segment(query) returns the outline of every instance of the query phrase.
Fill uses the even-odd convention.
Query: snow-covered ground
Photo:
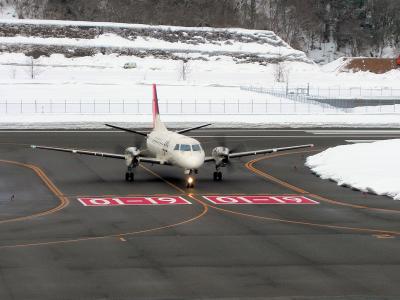
[[[380,195],[386,195],[400,201],[400,162],[399,158],[400,148],[400,139],[394,139],[374,142],[339,146],[328,149],[316,155],[311,156],[307,158],[306,165],[324,179],[331,179],[335,181],[340,185],[350,186],[365,192],[371,192]]]
[[[323,68],[309,62],[304,54],[291,48],[271,32],[236,29],[226,29],[230,33],[240,35],[240,39],[247,37],[249,42],[231,41],[227,43],[202,37],[202,43],[198,44],[178,42],[174,43],[149,37],[143,38],[139,36],[132,40],[111,34],[105,34],[93,39],[46,38],[13,36],[0,38],[2,44],[16,44],[21,43],[81,47],[128,47],[145,50],[166,50],[175,56],[152,56],[151,51],[143,55],[133,56],[114,54],[98,54],[90,56],[68,58],[61,54],[54,54],[33,59],[21,53],[0,53],[0,123],[43,122],[60,120],[75,122],[88,120],[101,123],[106,118],[114,120],[130,118],[139,122],[145,121],[150,111],[151,91],[150,84],[157,83],[159,87],[160,108],[168,122],[196,122],[208,121],[229,123],[234,122],[250,124],[261,123],[265,125],[280,126],[400,126],[400,106],[364,107],[344,110],[313,102],[305,103],[242,89],[251,86],[280,89],[311,86],[311,90],[334,97],[343,94],[345,90],[358,92],[363,89],[378,89],[385,91],[400,89],[400,71],[396,70],[382,75],[364,72],[352,73],[341,73],[336,71],[342,61],[337,61]],[[194,31],[215,33],[222,29],[176,27],[127,24],[94,23],[98,26],[125,28],[164,30],[170,34],[175,31],[186,32]],[[238,53],[257,57],[294,56],[301,59],[296,61],[288,60],[280,65],[285,82],[277,82],[278,64],[241,61],[234,56]],[[95,26],[90,22],[75,22],[24,20],[3,21],[9,24],[27,23],[60,26]],[[127,63],[133,63],[136,67],[129,69],[122,68]],[[260,39],[254,42],[252,36]]]
[[[303,103],[259,93],[243,90],[241,86],[256,86],[282,88],[286,83],[276,83],[274,76],[274,65],[263,66],[258,64],[238,64],[230,57],[222,56],[213,58],[209,61],[195,60],[187,62],[186,81],[182,77],[182,61],[147,57],[141,58],[137,57],[99,54],[92,57],[67,58],[59,54],[48,57],[41,57],[33,62],[23,54],[5,54],[0,54],[0,123],[31,122],[60,119],[66,121],[89,120],[103,122],[106,113],[110,114],[106,118],[127,119],[123,114],[141,115],[150,113],[151,90],[150,84],[157,83],[159,87],[159,98],[162,103],[170,103],[167,108],[161,104],[161,110],[169,114],[166,118],[171,122],[186,120],[190,117],[193,122],[209,121],[218,122],[261,123],[274,126],[320,126],[400,126],[400,106],[364,107],[348,110],[333,109],[326,105]],[[398,88],[400,80],[400,72],[394,72],[387,75],[380,75],[360,73],[351,74],[347,73],[337,74],[320,70],[318,66],[296,62],[286,63],[290,83],[304,86],[309,82],[314,87],[338,86],[343,89],[354,86]],[[137,67],[132,69],[123,69],[126,62],[134,62]],[[134,104],[121,108],[121,101],[128,103],[142,103],[139,109]],[[363,116],[363,114],[379,112],[397,115],[387,115]],[[69,103],[82,102],[87,104],[63,105],[64,100]],[[139,116],[131,119],[144,121],[148,117]],[[98,115],[88,117],[82,117],[94,112]],[[266,114],[248,117],[250,113]],[[178,116],[181,112],[186,113],[187,117]],[[338,113],[342,116],[323,116]],[[178,103],[189,103],[182,108]],[[56,113],[68,112],[62,117]],[[225,110],[221,103],[228,103]],[[359,115],[353,116],[347,112],[352,112]]]

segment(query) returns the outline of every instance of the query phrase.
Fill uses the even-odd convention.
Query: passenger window
[[[192,150],[195,151],[201,151],[201,148],[199,144],[194,144],[196,145],[192,145]]]
[[[191,151],[191,146],[186,144],[181,144],[180,149],[182,151]]]
[[[179,150],[179,146],[181,145],[177,144],[176,145],[174,149],[175,150]]]

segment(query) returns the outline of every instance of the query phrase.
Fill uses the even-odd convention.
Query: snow
[[[10,37],[0,37],[0,44],[54,45],[72,47],[118,48],[123,47],[139,50],[165,50],[175,56],[155,57],[148,51],[146,55],[132,56],[113,54],[97,54],[93,56],[67,58],[60,54],[53,54],[48,57],[43,56],[33,60],[21,53],[0,53],[0,123],[9,125],[18,122],[48,123],[60,120],[67,122],[79,122],[84,119],[92,123],[128,119],[139,122],[150,121],[151,105],[151,83],[158,83],[160,108],[167,122],[198,122],[209,121],[229,124],[236,122],[243,124],[260,124],[270,126],[400,126],[400,105],[368,106],[351,109],[336,108],[313,101],[303,102],[276,95],[258,93],[248,88],[252,86],[279,89],[293,88],[310,86],[310,91],[323,97],[341,97],[358,98],[379,95],[400,96],[400,71],[396,70],[380,75],[366,72],[348,73],[335,72],[345,60],[340,59],[322,68],[315,64],[308,63],[304,53],[291,48],[272,32],[238,29],[195,28],[111,23],[29,20],[0,20],[7,24],[44,24],[60,26],[100,26],[190,31],[225,31],[260,37],[262,42],[238,42],[226,43],[216,40],[203,39],[202,43],[194,44],[179,42],[174,43],[159,39],[138,36],[132,40],[110,33],[103,34],[93,39],[48,38],[18,36]],[[277,82],[275,76],[276,64],[238,63],[233,54],[245,54],[271,58],[282,55],[304,57],[301,61],[287,61],[281,64],[287,73],[288,82]],[[182,55],[189,60],[186,67],[185,81],[182,75]],[[136,68],[124,69],[125,63],[135,63]]]
[[[376,128],[399,127],[400,124],[398,116],[377,116],[372,123],[370,116],[358,115],[288,115],[284,114],[274,115],[232,115],[226,114],[206,115],[202,114],[194,115],[166,115],[161,112],[161,118],[166,123],[169,128],[180,127],[184,126],[187,127],[195,126],[204,123],[213,123],[212,127],[221,128],[304,128],[327,127]],[[44,114],[40,113],[34,114],[5,114],[0,116],[0,129],[39,129],[64,128],[68,129],[87,128],[95,128],[106,129],[103,123],[117,123],[126,127],[130,127],[151,128],[152,118],[150,114],[110,114],[105,112],[101,114]]]
[[[330,148],[316,155],[307,158],[306,165],[309,167],[323,179],[331,179],[335,181],[340,185],[350,186],[364,192],[371,192],[380,195],[386,195],[400,201],[400,162],[399,158],[400,148],[400,139],[393,139],[368,143],[345,145]]]
[[[237,54],[255,54],[260,56],[269,57],[289,56],[293,54],[304,55],[304,54],[289,47],[279,47],[269,44],[246,43],[236,42],[232,44],[220,43],[208,43],[190,44],[179,42],[173,43],[158,39],[138,37],[133,40],[129,40],[115,34],[108,33],[99,36],[93,39],[48,38],[19,36],[13,37],[0,37],[0,44],[9,45],[29,44],[30,45],[47,45],[69,47],[92,48],[90,47],[115,48],[128,48],[138,50],[161,50],[173,52],[182,52],[186,53],[193,52],[220,54],[232,53]]]
[[[8,22],[12,22],[12,19],[16,19],[18,17],[14,6],[6,1],[1,1],[0,4],[0,19],[3,23],[3,21]],[[2,19],[4,20],[1,20]]]
[[[2,53],[0,57],[0,122],[5,126],[18,122],[46,123],[53,122],[57,123],[61,119],[65,122],[78,122],[84,120],[91,122],[130,120],[140,122],[151,121],[151,83],[157,83],[160,101],[160,108],[167,122],[215,122],[227,124],[234,122],[245,124],[261,124],[271,126],[400,126],[400,105],[365,107],[344,110],[314,103],[301,103],[292,100],[246,90],[241,87],[253,86],[284,87],[285,83],[275,83],[273,65],[263,66],[255,63],[237,64],[231,57],[223,56],[212,57],[209,61],[197,60],[190,61],[187,80],[182,80],[180,70],[183,62],[169,59],[160,59],[149,56],[141,58],[132,56],[105,55],[99,54],[91,57],[69,58],[56,54],[34,60],[34,79],[31,78],[31,59],[23,54],[17,53]],[[335,74],[320,71],[319,66],[302,63],[285,63],[290,72],[290,83],[302,85],[309,83],[323,93],[325,87],[350,88],[357,84],[367,87],[377,87],[400,88],[400,72],[395,71],[384,75],[353,73]],[[128,62],[136,62],[137,68],[124,70],[123,65]],[[336,93],[333,88],[329,93]]]
[[[340,70],[342,66],[346,65],[347,59],[348,58],[342,57],[331,62],[321,66],[321,71],[326,72],[336,72]]]
[[[57,20],[22,19],[8,19],[6,20],[0,20],[0,23],[11,24],[9,25],[18,24],[43,25],[54,26],[59,26],[94,27],[106,27],[110,28],[133,29],[156,29],[172,31],[201,31],[205,32],[212,31],[226,31],[232,33],[244,34],[253,35],[272,36],[276,37],[275,33],[271,31],[263,30],[258,30],[238,28],[226,28],[204,27],[188,27],[178,26],[158,25],[136,24],[106,22],[75,21]]]

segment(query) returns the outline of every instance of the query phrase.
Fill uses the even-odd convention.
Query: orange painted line
[[[336,225],[331,225],[325,224],[315,223],[304,221],[298,221],[286,219],[275,218],[255,215],[229,210],[217,207],[211,205],[210,207],[214,208],[214,209],[237,215],[258,219],[286,223],[290,224],[303,225],[315,227],[334,229],[346,230],[371,233],[386,234],[400,235],[400,231],[395,231],[375,229],[366,228],[352,227]]]
[[[198,214],[188,219],[173,224],[140,230],[128,232],[99,236],[89,237],[84,237],[72,239],[54,241],[50,241],[42,242],[21,244],[9,245],[0,246],[0,249],[17,248],[21,248],[37,246],[53,245],[66,244],[86,241],[99,240],[110,238],[115,238],[124,239],[124,237],[129,236],[147,233],[171,228],[186,224],[197,220],[203,217],[208,211],[208,206],[204,205],[202,211]]]
[[[320,151],[321,150],[304,150],[298,151],[285,153],[281,153],[264,157],[261,157],[250,161],[245,164],[245,167],[254,173],[255,173],[266,179],[276,183],[286,188],[296,192],[296,193],[307,194],[311,197],[315,198],[323,202],[329,203],[331,204],[361,209],[373,210],[377,211],[390,212],[400,213],[400,210],[392,209],[387,209],[367,206],[363,205],[359,205],[348,203],[330,199],[317,194],[314,194],[307,191],[277,178],[269,174],[254,167],[254,164],[260,161],[264,160],[278,157],[283,156],[304,153],[308,153]]]
[[[174,184],[165,179],[159,175],[157,173],[142,165],[139,166],[149,173],[160,179],[173,188],[177,190],[181,193],[185,195],[186,195],[186,191]]]
[[[192,194],[188,194],[188,196],[204,206],[205,207],[209,207],[219,211],[236,215],[262,220],[266,220],[276,222],[280,222],[290,224],[302,225],[323,228],[336,229],[353,231],[379,234],[383,234],[400,235],[400,231],[394,231],[375,229],[366,228],[352,227],[336,225],[323,224],[304,221],[298,221],[294,220],[277,218],[261,216],[244,213],[222,208],[212,205],[208,204],[197,198]],[[155,172],[143,167],[146,170],[166,183],[178,190],[183,191],[182,189],[171,183],[167,180],[163,178]]]
[[[0,246],[0,249],[33,247],[36,246],[55,245],[73,243],[86,241],[99,240],[110,238],[118,238],[122,241],[127,239],[123,238],[127,236],[142,234],[168,229],[196,221],[206,215],[208,211],[208,206],[192,196],[191,198],[196,200],[202,204],[202,208],[201,212],[194,216],[188,219],[175,223],[163,226],[128,232],[107,235],[90,237],[83,237],[79,238],[62,240],[54,241],[49,241],[33,243],[18,244],[12,245],[8,245]],[[152,174],[160,178],[160,176],[144,167],[147,170]],[[170,185],[179,188],[171,183]],[[46,175],[45,179],[48,179]]]
[[[378,234],[374,235],[376,238],[381,239],[391,239],[395,238],[395,236],[388,234]]]
[[[0,220],[0,224],[12,222],[22,221],[34,218],[48,215],[56,212],[61,210],[66,207],[69,203],[69,199],[62,194],[62,193],[47,176],[39,167],[14,161],[4,160],[0,160],[0,163],[3,163],[15,165],[26,168],[31,169],[44,183],[47,187],[60,201],[59,205],[51,209],[30,215],[2,220]]]

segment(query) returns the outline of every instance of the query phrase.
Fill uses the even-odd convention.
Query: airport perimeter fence
[[[367,113],[372,111],[376,113],[386,112],[391,109],[396,113],[400,109],[396,106],[400,105],[400,89],[386,88],[363,88],[359,87],[355,88],[314,88],[309,86],[292,88],[287,87],[273,88],[251,87],[240,87],[243,90],[260,93],[273,96],[273,97],[283,99],[289,99],[298,103],[309,104],[324,106],[325,108],[332,107],[339,109],[344,113],[361,112],[365,111]],[[391,105],[391,108],[386,107]]]
[[[321,97],[323,93],[313,95],[310,87],[299,89],[270,89],[255,87],[241,87],[242,90],[265,94],[265,98],[258,95],[253,99],[180,99],[160,99],[159,105],[161,113],[167,115],[268,115],[291,114],[296,115],[319,114],[400,114],[400,89],[398,98],[374,97],[374,99],[357,98],[353,99]],[[86,99],[65,99],[27,100],[0,100],[0,114],[115,114],[150,115],[152,111],[152,104],[150,100],[134,99],[125,100],[99,99],[90,100]],[[398,91],[392,90],[390,94],[394,94]]]

